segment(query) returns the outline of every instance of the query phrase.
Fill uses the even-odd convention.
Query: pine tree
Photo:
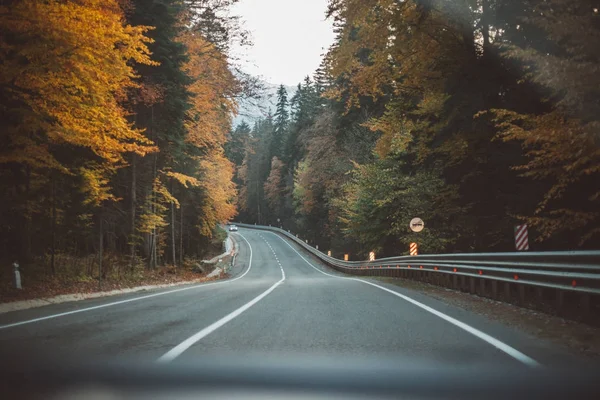
[[[289,117],[287,92],[284,86],[280,84],[277,94],[277,100],[276,111],[274,117],[274,126],[273,137],[271,143],[271,157],[281,157],[283,150],[283,145],[285,136],[287,133],[289,121]]]
[[[230,134],[229,139],[225,145],[225,151],[227,158],[231,161],[238,167],[242,165],[244,158],[245,149],[252,131],[250,127],[246,121],[242,121]]]

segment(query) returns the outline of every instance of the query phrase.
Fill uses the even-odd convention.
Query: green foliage
[[[338,254],[354,252],[363,257],[374,249],[380,256],[407,252],[408,243],[418,241],[422,252],[514,251],[513,227],[525,221],[530,225],[530,245],[535,249],[596,248],[600,233],[599,192],[599,117],[600,58],[598,42],[600,15],[589,1],[539,0],[524,2],[501,0],[444,1],[329,0],[329,16],[334,20],[337,37],[313,78],[304,80],[290,101],[291,112],[282,159],[288,174],[274,175],[269,163],[273,155],[263,143],[269,140],[255,128],[242,168],[247,179],[239,182],[245,202],[263,210],[241,215],[250,222],[271,223],[263,208],[269,205],[262,190],[267,180],[282,182],[283,208],[269,211],[283,221],[285,227]],[[425,220],[426,229],[417,235],[409,231],[408,222],[417,215]]]
[[[464,229],[466,209],[457,206],[457,188],[446,184],[440,176],[434,172],[422,172],[412,175],[400,160],[384,159],[368,165],[355,165],[352,178],[344,187],[344,196],[338,199],[344,212],[341,218],[345,226],[343,230],[344,234],[357,239],[362,245],[363,254],[373,250],[378,254],[390,256],[407,253],[410,242],[418,242],[422,253],[432,253],[441,252],[457,243]],[[419,217],[426,221],[427,229],[418,234],[413,233],[408,226],[413,217]]]

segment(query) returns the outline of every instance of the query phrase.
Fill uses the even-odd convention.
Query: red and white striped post
[[[526,224],[516,226],[514,231],[515,237],[515,245],[517,251],[524,251],[529,250],[528,235],[528,228]]]
[[[413,256],[419,255],[418,254],[418,247],[417,243],[411,243],[410,246],[410,255]]]

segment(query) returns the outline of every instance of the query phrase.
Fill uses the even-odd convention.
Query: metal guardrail
[[[432,283],[445,284],[456,287],[470,286],[471,292],[479,290],[475,286],[478,280],[482,292],[486,287],[486,282],[491,282],[491,290],[496,298],[499,283],[505,283],[505,290],[510,291],[510,284],[515,284],[521,288],[528,286],[541,289],[548,288],[588,295],[592,294],[596,295],[600,294],[600,251],[529,252],[455,254],[444,254],[390,257],[371,261],[345,261],[328,256],[287,231],[275,227],[235,223],[241,227],[271,231],[281,234],[292,240],[326,264],[342,272],[354,275],[389,276],[402,276],[409,277],[425,275]],[[524,297],[524,291],[520,290],[521,297]]]

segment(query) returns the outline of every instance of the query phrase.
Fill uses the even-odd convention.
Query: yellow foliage
[[[278,214],[280,211],[284,195],[283,178],[283,174],[282,174],[284,166],[283,162],[276,157],[273,157],[271,165],[271,170],[269,176],[264,184],[264,192],[266,200],[274,213]]]
[[[240,90],[239,83],[230,71],[227,56],[211,43],[196,32],[185,31],[179,39],[187,47],[189,58],[183,69],[192,80],[188,88],[191,95],[191,104],[186,125],[188,133],[186,141],[203,150],[204,154],[197,160],[198,164],[197,178],[180,175],[169,175],[187,187],[188,184],[202,189],[205,197],[201,207],[201,222],[199,227],[201,234],[210,237],[218,223],[226,222],[236,215],[236,207],[234,201],[236,194],[235,185],[232,181],[234,173],[234,166],[224,155],[223,148],[230,130],[232,116],[237,110],[236,97]]]
[[[81,187],[81,190],[86,196],[85,204],[91,204],[98,205],[105,201],[113,201],[117,200],[114,195],[111,194],[109,185],[112,174],[112,171],[106,169],[99,165],[90,164],[90,165],[80,168],[79,173],[82,179],[83,183]]]
[[[127,114],[118,101],[125,96],[125,89],[134,85],[135,63],[153,65],[147,45],[150,41],[145,35],[150,27],[126,25],[117,0],[45,0],[22,0],[0,7],[0,56],[3,64],[0,70],[0,84],[5,90],[8,106],[6,111],[17,122],[2,133],[5,144],[0,155],[0,162],[16,162],[36,168],[53,168],[67,173],[71,167],[59,163],[52,153],[51,145],[69,145],[90,150],[105,163],[116,166],[124,164],[123,153],[131,152],[143,155],[155,150],[151,143],[140,131],[133,128],[126,118]],[[77,169],[71,172],[82,172],[84,180],[90,184],[87,193],[98,196],[92,202],[110,199],[105,188],[97,187],[107,184],[107,179],[98,179],[97,173],[102,169],[93,172]]]
[[[187,188],[192,187],[196,187],[200,186],[200,184],[199,180],[193,177],[180,173],[170,171],[164,172],[163,170],[163,174],[168,177],[172,178],[178,182],[182,185]]]
[[[188,141],[198,147],[217,146],[224,144],[231,125],[231,115],[238,111],[235,97],[239,90],[239,84],[229,69],[228,58],[212,44],[196,33],[188,31],[180,37],[180,41],[188,47],[189,59],[183,70],[194,80],[188,89],[192,95],[192,107],[188,113],[189,119],[186,126],[188,130]]]
[[[236,195],[236,187],[232,180],[234,172],[234,166],[224,155],[222,149],[212,151],[205,159],[200,161],[200,185],[209,201],[204,208],[211,211],[204,215],[203,230],[211,235],[214,228],[218,223],[222,223],[228,221],[236,215],[235,199]]]
[[[596,132],[592,124],[586,124],[579,120],[568,117],[558,111],[540,115],[523,115],[507,110],[493,110],[497,125],[501,131],[499,137],[505,141],[520,141],[528,162],[514,168],[522,172],[523,176],[538,180],[550,180],[553,184],[538,205],[534,216],[524,218],[529,224],[538,228],[540,240],[547,239],[558,230],[582,228],[600,219],[600,212],[589,211],[585,212],[559,208],[549,207],[552,202],[560,199],[577,184],[584,179],[594,176],[597,183],[600,176],[600,149],[596,143]],[[587,200],[597,208],[598,192]],[[583,236],[583,242],[598,231],[594,230]],[[545,217],[541,215],[547,213]]]

